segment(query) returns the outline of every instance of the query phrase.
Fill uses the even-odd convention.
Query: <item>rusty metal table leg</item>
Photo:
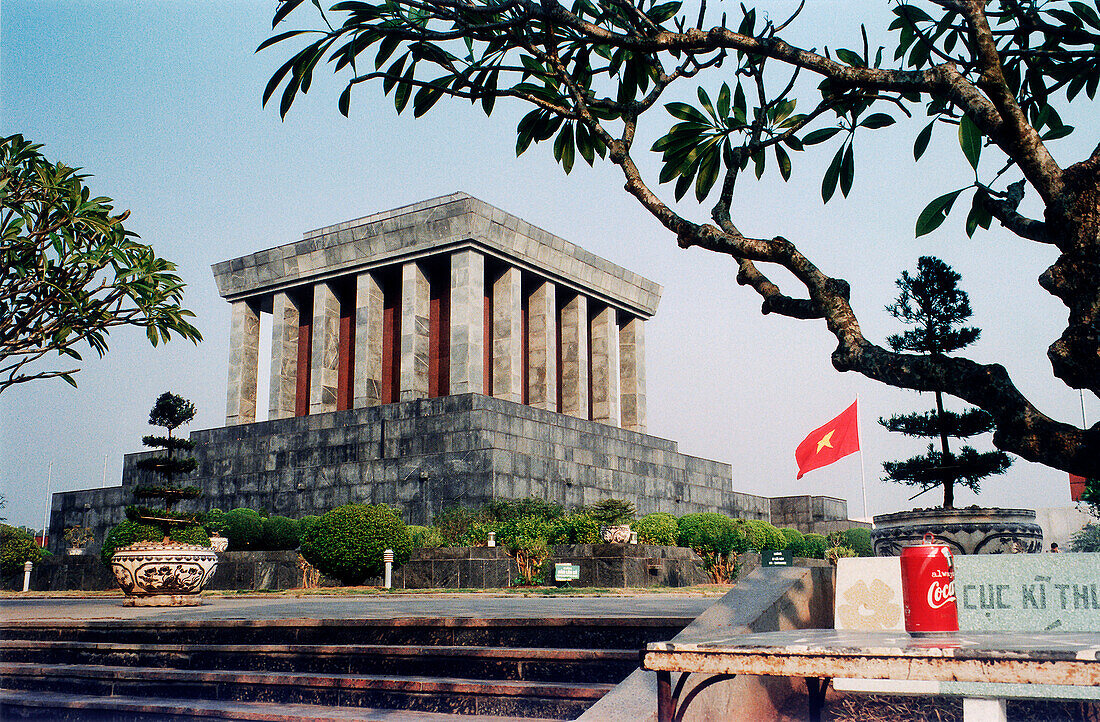
[[[830,678],[823,678],[809,677],[804,679],[807,687],[808,703],[808,714],[810,722],[821,722],[821,716],[824,705],[825,695],[831,680]]]
[[[658,722],[672,722],[674,714],[674,709],[672,695],[671,673],[667,671],[656,671],[657,679],[657,718]]]

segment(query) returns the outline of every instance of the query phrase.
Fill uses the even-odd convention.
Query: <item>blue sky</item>
[[[58,381],[24,385],[0,396],[0,486],[10,503],[4,514],[17,523],[40,525],[51,462],[53,491],[119,484],[123,453],[138,450],[151,402],[166,388],[194,400],[200,411],[192,429],[224,424],[229,309],[214,290],[210,264],[297,239],[307,230],[461,189],[660,283],[666,292],[647,333],[651,433],[678,441],[682,451],[731,463],[735,490],[771,495],[813,493],[847,498],[852,516],[861,515],[860,460],[857,455],[795,481],[793,452],[801,438],[861,396],[866,489],[872,514],[931,504],[935,491],[910,504],[909,490],[879,482],[881,461],[920,452],[921,444],[889,434],[872,422],[881,415],[930,407],[931,399],[832,370],[827,358],[835,343],[822,324],[760,315],[756,294],[735,285],[733,261],[701,250],[685,251],[622,190],[623,181],[609,165],[578,165],[567,177],[555,163],[548,143],[515,158],[513,130],[524,109],[503,102],[490,120],[465,103],[443,103],[422,119],[397,115],[378,89],[363,88],[354,95],[350,120],[335,109],[340,82],[320,71],[309,96],[298,101],[285,122],[259,102],[263,87],[288,50],[253,51],[269,34],[273,2],[200,3],[40,2],[5,0],[0,11],[0,131],[41,142],[48,157],[85,168],[91,188],[132,212],[128,225],[180,268],[205,341],[151,349],[138,331],[116,330],[104,360],[89,354],[75,390]],[[796,157],[790,184],[770,176],[739,189],[732,213],[748,235],[782,235],[795,241],[825,272],[849,279],[864,332],[876,342],[899,329],[882,308],[895,296],[894,279],[921,254],[937,254],[961,272],[984,337],[967,355],[1005,364],[1021,389],[1049,415],[1080,424],[1080,397],[1051,377],[1044,350],[1061,331],[1066,310],[1034,282],[1054,257],[1049,250],[997,230],[966,239],[959,210],[934,235],[914,240],[912,226],[925,201],[970,182],[953,133],[940,131],[923,163],[912,163],[911,142],[923,123],[918,119],[861,139],[856,148],[857,180],[850,198],[822,206],[817,189],[833,148]],[[981,497],[959,492],[957,505],[1068,506],[1066,474],[1020,460],[1006,476],[989,480]],[[887,4],[811,1],[794,37],[807,46],[858,44],[860,19],[881,43]],[[1097,138],[1096,116],[1077,110],[1078,134],[1054,147],[1060,161],[1075,159]],[[704,219],[710,210],[684,202],[678,209]],[[1085,399],[1090,422],[1100,414],[1096,399]],[[794,4],[772,2],[777,17]],[[644,158],[643,168],[655,174],[655,158]]]

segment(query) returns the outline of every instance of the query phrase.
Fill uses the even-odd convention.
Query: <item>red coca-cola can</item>
[[[958,616],[955,593],[953,557],[948,546],[936,543],[932,534],[927,533],[922,544],[903,548],[900,559],[905,626],[907,632],[915,636],[934,635],[958,632]]]

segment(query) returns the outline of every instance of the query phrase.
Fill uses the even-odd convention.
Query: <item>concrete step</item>
[[[451,618],[214,620],[198,621],[84,621],[68,620],[0,623],[0,638],[51,641],[108,642],[144,644],[309,644],[316,645],[365,644],[620,649],[641,649],[648,643],[672,638],[691,622],[692,618],[523,618],[485,619]]]
[[[305,673],[387,674],[509,680],[549,681],[619,682],[637,668],[639,651],[635,649],[508,648],[473,646],[378,645],[359,644],[331,645],[159,644],[154,646],[130,643],[11,640],[0,640],[0,662],[51,664],[79,664],[199,670],[277,671]]]
[[[0,689],[0,720],[48,720],[59,722],[189,722],[195,720],[237,720],[245,722],[456,722],[551,722],[545,718],[468,715],[369,708],[320,707],[309,705],[179,699],[154,699],[118,696],[101,698],[51,692],[34,692]]]
[[[216,671],[98,665],[41,665],[33,663],[4,663],[0,665],[1,686],[10,690],[39,690],[97,697],[110,696],[304,704],[332,707],[374,707],[450,713],[502,715],[573,719],[614,687],[614,683],[538,682],[515,680],[481,680],[423,676],[328,674],[317,673]]]

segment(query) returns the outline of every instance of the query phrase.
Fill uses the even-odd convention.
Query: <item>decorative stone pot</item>
[[[631,527],[628,525],[617,525],[613,526],[600,526],[600,537],[604,543],[629,544],[631,537]]]
[[[973,507],[950,509],[939,508],[925,509],[875,516],[871,538],[875,556],[899,556],[903,547],[920,543],[925,533],[932,533],[938,542],[948,545],[953,554],[987,554],[1020,552],[1037,553],[1042,551],[1043,531],[1035,521],[1035,511],[1022,509],[988,508]]]
[[[118,583],[127,596],[123,606],[193,606],[201,604],[200,592],[213,574],[217,565],[217,553],[209,547],[177,543],[142,542],[118,549],[111,558],[111,568]]]
[[[67,555],[72,556],[81,556],[85,554],[85,550],[82,548],[74,547],[67,549]]]
[[[210,547],[216,552],[220,553],[226,551],[228,547],[228,539],[219,534],[215,534],[210,537]]]

